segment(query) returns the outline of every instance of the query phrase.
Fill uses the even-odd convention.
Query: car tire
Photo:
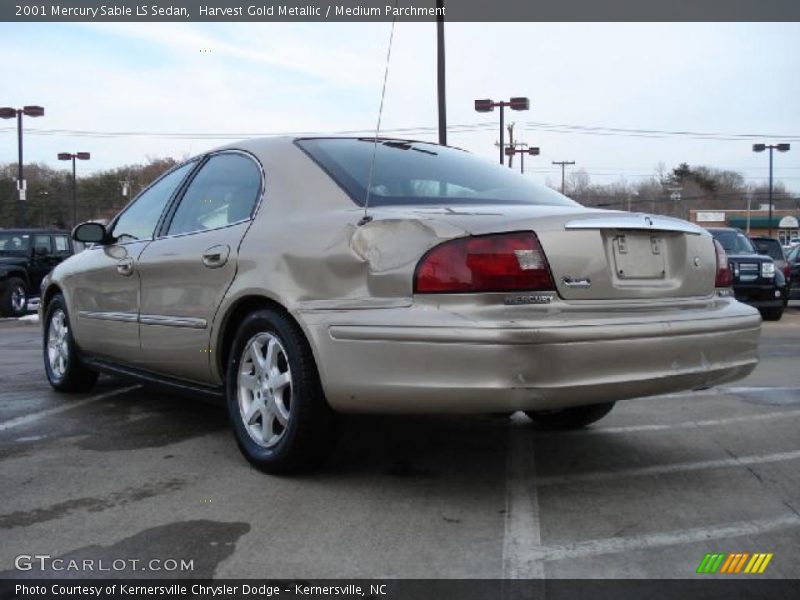
[[[5,290],[0,298],[0,316],[5,317],[20,317],[26,315],[28,297],[25,283],[22,279],[15,277],[11,277],[6,281]]]
[[[543,429],[566,430],[582,428],[601,419],[609,413],[614,406],[616,402],[596,404],[580,406],[548,411],[525,411],[526,415],[539,427]]]
[[[777,307],[760,309],[760,313],[765,321],[778,321],[782,318],[784,311],[784,305]]]
[[[77,346],[73,338],[65,301],[62,295],[58,294],[49,303],[46,310],[43,331],[43,356],[46,375],[51,386],[58,391],[70,393],[89,391],[95,384],[99,373],[86,367],[82,364]]]
[[[300,328],[282,310],[262,309],[251,314],[240,324],[232,344],[226,378],[226,392],[229,417],[239,449],[251,464],[262,471],[275,474],[285,474],[307,470],[317,465],[330,454],[338,433],[338,419],[325,399],[315,361],[310,347]]]

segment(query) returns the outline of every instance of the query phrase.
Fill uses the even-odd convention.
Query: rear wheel
[[[767,308],[759,309],[763,319],[767,321],[778,321],[782,318],[784,311],[785,305],[778,306],[780,307]]]
[[[81,363],[77,347],[72,336],[70,324],[63,296],[59,294],[53,298],[47,308],[45,316],[43,354],[45,369],[49,383],[57,390],[64,392],[80,392],[87,391],[95,385],[98,377],[98,373],[87,368]]]
[[[526,415],[533,420],[536,425],[546,429],[578,429],[586,426],[599,420],[609,413],[616,402],[609,402],[607,403],[597,404],[546,411],[525,411]]]
[[[16,277],[12,277],[6,281],[5,290],[0,298],[0,316],[5,317],[20,317],[25,315],[27,310],[27,291],[25,283],[22,279]]]
[[[251,314],[240,325],[232,345],[226,380],[228,413],[239,448],[250,463],[261,470],[272,473],[289,473],[314,466],[328,455],[336,438],[336,415],[329,407],[324,396],[311,350],[301,330],[284,314],[276,310],[264,309]]]

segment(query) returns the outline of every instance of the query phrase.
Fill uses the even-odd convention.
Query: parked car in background
[[[26,314],[28,298],[39,295],[39,287],[44,277],[58,264],[73,254],[73,243],[68,232],[57,230],[31,229],[2,229],[0,233],[0,317],[17,317]]]
[[[787,289],[786,300],[788,300],[789,292],[791,288],[790,271],[789,267],[783,247],[777,239],[764,236],[751,236],[750,239],[759,254],[772,258],[776,268],[778,270],[784,274]]]
[[[800,244],[798,244],[787,253],[787,265],[789,270],[790,290],[789,298],[793,300],[800,300]]]
[[[761,320],[756,310],[731,298],[728,260],[704,229],[679,219],[589,208],[508,169],[455,148],[408,140],[349,138],[271,138],[237,143],[184,162],[142,191],[108,226],[87,222],[75,228],[74,238],[94,245],[58,266],[45,280],[40,307],[44,338],[43,363],[50,385],[63,392],[86,390],[96,382],[98,370],[118,373],[225,400],[238,447],[253,465],[270,472],[298,470],[328,455],[337,431],[337,413],[492,413],[523,410],[541,427],[577,428],[601,419],[618,400],[711,386],[743,378],[756,367]]]
[[[778,269],[770,256],[760,254],[748,237],[737,228],[709,228],[710,232],[727,253],[733,278],[733,287],[736,299],[757,308],[765,320],[780,321],[787,301],[787,284],[783,272]]]

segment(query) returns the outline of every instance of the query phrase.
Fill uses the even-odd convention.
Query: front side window
[[[31,235],[13,232],[5,232],[0,231],[0,254],[13,255],[24,255],[29,251],[30,245],[30,236]]]
[[[167,234],[172,235],[201,231],[222,227],[251,218],[261,187],[261,171],[252,159],[237,153],[225,153],[212,156],[202,167],[188,186],[172,219]]]
[[[463,151],[429,143],[394,140],[379,140],[376,147],[373,139],[333,138],[310,138],[297,140],[297,145],[322,167],[350,196],[360,206],[364,205],[369,184],[369,203],[375,205],[523,204],[577,206],[575,202],[555,191],[509,169]]]
[[[165,207],[177,189],[194,166],[195,162],[185,164],[170,172],[138,196],[132,204],[128,206],[115,223],[111,233],[112,237],[120,242],[148,239],[152,239],[155,228]]]

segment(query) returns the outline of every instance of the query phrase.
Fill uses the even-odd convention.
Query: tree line
[[[702,165],[696,166],[682,163],[669,171],[662,163],[656,167],[652,176],[635,182],[629,182],[623,179],[609,184],[593,184],[586,170],[578,169],[567,176],[564,193],[585,206],[653,213],[688,219],[690,209],[703,210],[746,210],[749,204],[754,211],[768,202],[768,184],[748,184],[741,173]],[[773,201],[775,209],[789,209],[800,210],[800,197],[788,192],[784,183],[776,180],[773,184]],[[552,188],[558,187],[548,181]]]
[[[747,184],[741,173],[704,166],[693,166],[683,163],[670,170],[659,164],[651,177],[633,183],[623,179],[610,184],[594,184],[585,170],[580,169],[568,174],[565,187],[565,194],[586,206],[645,212],[688,218],[689,210],[745,209],[749,201],[754,210],[767,201],[768,193],[766,184]],[[136,194],[163,173],[179,163],[178,159],[148,157],[144,163],[128,165],[77,177],[77,222],[111,218]],[[40,162],[24,166],[27,183],[26,220],[28,226],[67,229],[73,227],[71,170],[55,169]],[[14,163],[0,164],[0,229],[21,225],[20,205],[15,180],[18,166]],[[779,180],[773,187],[774,208],[800,209],[800,197],[790,194]]]

